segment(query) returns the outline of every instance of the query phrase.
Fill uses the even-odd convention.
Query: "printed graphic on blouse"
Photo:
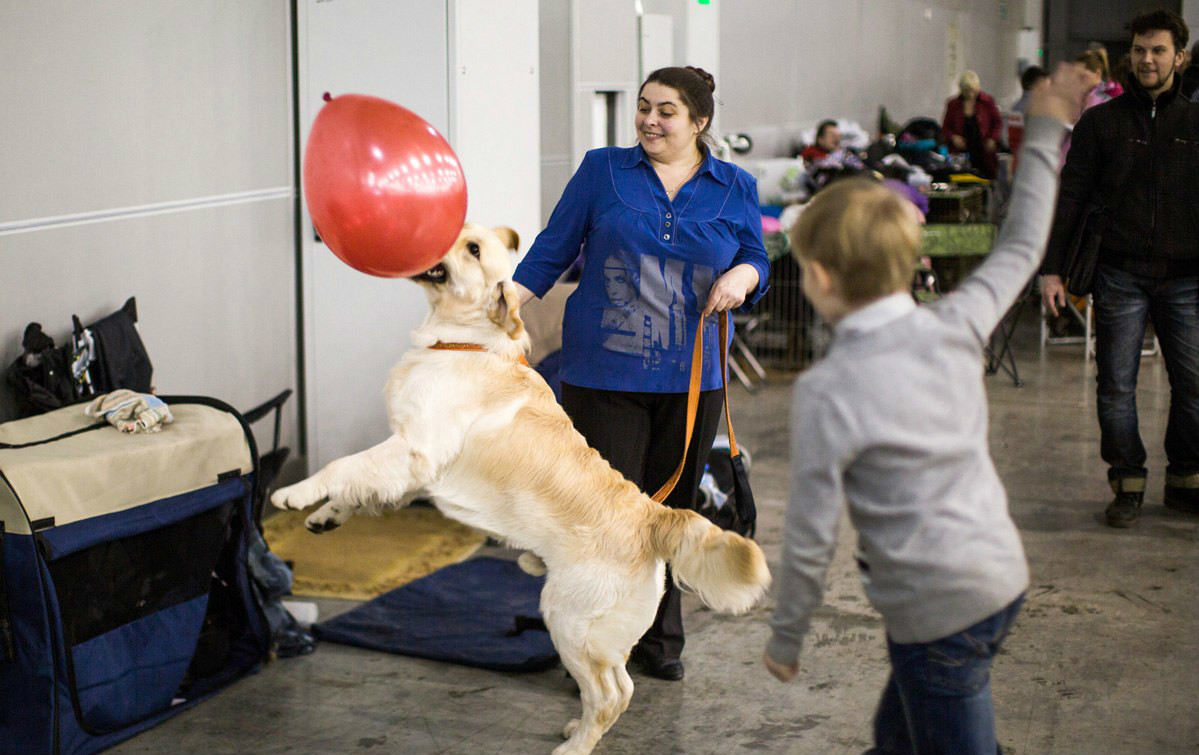
[[[698,313],[704,305],[714,279],[714,268],[677,259],[662,259],[649,255],[637,255],[620,252],[608,255],[603,264],[603,282],[609,305],[603,309],[600,326],[604,335],[603,348],[618,353],[640,355],[644,369],[659,369],[672,362],[678,371],[687,372],[690,368],[689,359],[665,360],[668,351],[690,351],[687,329],[687,312]]]

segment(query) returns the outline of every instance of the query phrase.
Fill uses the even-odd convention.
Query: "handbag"
[[[745,464],[735,439],[727,386],[727,372],[729,315],[727,311],[719,313],[719,332],[722,385],[728,434],[732,477],[732,490],[729,501],[715,512],[710,521],[724,529],[752,538],[756,529],[756,507]],[[687,410],[687,416],[682,459],[672,476],[652,497],[656,502],[662,503],[673,490],[682,474],[686,461],[698,406],[703,360],[703,321],[701,317],[694,341]]]
[[[1066,267],[1066,289],[1072,295],[1081,297],[1089,295],[1092,291],[1094,274],[1099,254],[1106,217],[1103,206],[1094,206],[1089,209],[1084,218],[1080,232],[1070,247],[1068,263]]]

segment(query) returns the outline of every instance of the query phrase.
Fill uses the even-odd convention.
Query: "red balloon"
[[[303,176],[307,208],[320,237],[337,256],[356,270],[382,277],[404,277],[421,273],[439,262],[455,241],[465,220],[467,200],[465,179],[457,157],[445,139],[423,119],[399,105],[371,96],[348,94],[329,99],[314,121],[305,149]]]

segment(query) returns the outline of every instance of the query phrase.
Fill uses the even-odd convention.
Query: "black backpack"
[[[15,396],[18,415],[22,418],[39,414],[74,403],[80,400],[75,393],[70,368],[70,346],[55,347],[54,340],[43,332],[40,323],[32,322],[26,327],[22,341],[23,352],[9,368],[7,378]]]

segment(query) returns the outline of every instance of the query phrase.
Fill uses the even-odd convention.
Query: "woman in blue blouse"
[[[609,463],[645,491],[653,493],[673,474],[682,452],[693,337],[702,316],[753,304],[766,290],[769,265],[761,236],[761,221],[755,180],[740,168],[712,157],[709,145],[715,80],[701,69],[671,67],[652,72],[641,87],[635,122],[638,144],[630,148],[610,147],[589,151],[566,188],[547,225],[513,274],[523,301],[544,295],[582,252],[584,259],[579,286],[567,302],[563,324],[561,371],[563,405],[578,430]],[[700,480],[718,428],[722,401],[716,317],[704,318],[705,354],[701,396],[692,443],[683,475],[665,504],[678,508],[694,508]],[[680,658],[684,643],[679,592],[670,579],[655,622],[633,651],[633,660],[648,674],[673,681],[684,677]]]

